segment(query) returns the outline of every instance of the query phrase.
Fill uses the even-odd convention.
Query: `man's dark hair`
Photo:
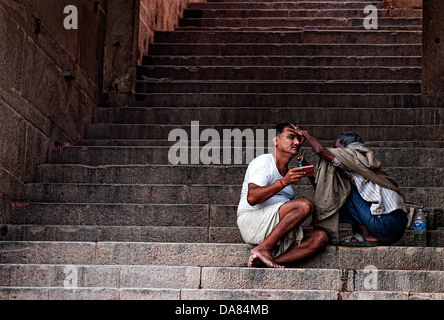
[[[345,147],[346,147],[352,143],[356,142],[363,143],[364,145],[364,141],[360,135],[356,132],[352,132],[344,132],[339,134],[337,138],[339,138],[339,142]]]
[[[276,136],[278,136],[284,131],[285,127],[291,127],[291,124],[289,123],[281,123],[277,125],[276,126],[275,128],[276,132]]]

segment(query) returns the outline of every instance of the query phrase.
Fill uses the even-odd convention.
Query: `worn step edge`
[[[291,45],[273,44],[196,44],[192,46],[188,44],[182,44],[154,44],[150,45],[149,55],[159,55],[166,56],[175,55],[192,56],[196,55],[233,56],[244,55],[248,56],[255,55],[273,56],[280,55],[341,55],[368,56],[370,51],[375,56],[381,55],[382,56],[416,56],[421,55],[421,51],[422,45],[418,44],[378,45],[339,44],[295,44]]]
[[[362,25],[346,26],[319,26],[299,26],[295,27],[291,26],[287,26],[282,26],[216,26],[212,27],[196,26],[186,26],[176,27],[175,30],[180,31],[249,31],[259,31],[263,32],[270,31],[301,31],[305,30],[324,31],[324,30],[331,31],[357,31],[362,30]],[[386,25],[384,26],[379,26],[379,30],[384,31],[423,31],[422,25]]]
[[[69,144],[80,146],[89,147],[169,147],[176,143],[175,142],[164,139],[87,139],[82,139]],[[411,148],[417,145],[417,142],[411,141],[366,141],[366,146],[373,148],[379,148],[383,147],[390,148]],[[437,149],[444,148],[444,141],[422,141],[424,147],[431,149]],[[331,145],[333,141],[327,140],[320,140],[321,143],[325,145]],[[207,144],[207,142],[198,141],[199,145],[203,146]]]
[[[202,185],[162,184],[67,184],[54,183],[50,184],[33,183],[25,185],[23,202],[56,202],[86,203],[90,202],[97,203],[97,198],[106,203],[157,203],[178,204],[182,203],[199,204],[218,204],[231,205],[238,204],[242,188],[242,184],[234,185]],[[400,187],[400,191],[404,194],[406,201],[410,202],[421,203],[428,207],[440,207],[444,206],[444,187]],[[313,189],[310,185],[294,185],[296,194],[300,197],[306,197],[311,198],[313,194]]]
[[[216,289],[174,289],[138,288],[80,288],[74,289],[54,287],[0,287],[0,300],[170,300],[200,300],[243,300],[260,300],[264,301],[269,300],[444,300],[444,294],[438,293],[396,292],[390,291],[365,291],[345,292],[329,290],[299,290],[247,289],[224,290]],[[218,312],[227,312],[223,309]]]
[[[205,93],[256,93],[260,94],[271,93],[317,93],[321,94],[336,93],[351,94],[349,93],[376,94],[405,94],[420,93],[421,89],[421,85],[420,81],[414,80],[408,80],[390,83],[391,82],[373,82],[369,81],[365,83],[358,81],[354,83],[350,82],[311,81],[303,82],[263,81],[250,81],[246,80],[242,81],[222,81],[213,80],[204,82],[200,81],[191,81],[167,80],[163,79],[157,80],[138,80],[136,85],[138,94],[145,93],[183,93],[200,92]],[[382,107],[377,109],[383,110]],[[312,64],[312,61],[307,62]]]
[[[378,0],[368,1],[344,1],[340,2],[336,1],[329,1],[325,0],[321,1],[295,1],[282,0],[278,1],[237,1],[223,1],[218,2],[212,1],[201,3],[191,3],[189,7],[190,9],[199,10],[209,9],[213,10],[217,10],[235,8],[244,8],[248,9],[265,8],[272,9],[297,7],[295,8],[307,9],[311,8],[316,9],[319,7],[326,8],[333,8],[355,6],[359,8],[365,7],[366,5],[371,4],[375,5],[379,8],[383,8],[383,2]]]
[[[442,293],[444,286],[444,271],[394,270],[366,269],[362,270],[316,269],[264,269],[225,267],[202,267],[152,266],[109,266],[75,265],[70,266],[54,265],[0,265],[0,286],[19,286],[29,287],[30,282],[39,287],[56,287],[65,285],[69,271],[79,274],[77,283],[78,287],[130,288],[217,289],[275,289],[336,290],[359,291],[406,291],[436,293]],[[367,279],[369,275],[369,270],[375,272],[378,281],[369,287]]]
[[[238,228],[236,227],[191,227],[169,226],[92,226],[66,225],[18,225],[11,224],[7,225],[0,225],[1,231],[0,240],[7,241],[43,241],[104,242],[108,241],[129,242],[148,242],[201,243],[240,244],[244,243]],[[439,230],[428,230],[428,243],[430,247],[444,247],[443,231]],[[413,232],[408,229],[402,239],[395,244],[398,246],[403,246],[407,247],[413,245]],[[341,238],[352,234],[348,229],[340,230]]]
[[[159,203],[94,203],[42,202],[12,202],[11,207],[8,211],[10,218],[9,224],[52,225],[65,225],[72,226],[76,225],[91,226],[153,226],[174,227],[236,227],[236,220],[237,204],[228,205],[208,204],[187,204],[181,203],[177,204]],[[442,213],[444,208],[425,206],[424,210],[428,212],[430,222],[435,219],[434,223],[439,223],[438,218]],[[433,229],[431,222],[428,229]]]
[[[315,93],[301,94],[291,94],[287,93],[277,94],[264,94],[256,93],[252,94],[236,93],[162,93],[136,93],[131,99],[127,105],[143,107],[173,107],[210,108],[241,107],[272,108],[285,108],[292,107],[299,108],[303,107],[310,108],[360,108],[364,109],[369,108],[416,108],[422,106],[422,96],[417,93],[408,93],[364,94],[358,95],[344,94],[332,95]]]
[[[444,271],[392,270],[381,270],[368,267],[363,270],[313,269],[263,269],[241,268],[222,268],[204,267],[202,269],[201,288],[206,289],[314,289],[344,290],[344,286],[349,291],[356,291],[369,290],[368,281],[369,270],[377,271],[377,283],[370,289],[378,291],[408,291],[438,293],[442,293],[444,289]]]
[[[205,165],[201,166],[195,165],[188,165],[182,166],[163,164],[165,165],[110,165],[98,167],[75,164],[46,164],[37,166],[36,175],[34,182],[49,183],[127,183],[131,184],[146,183],[177,183],[183,183],[188,185],[196,183],[201,184],[212,184],[216,178],[222,183],[242,183],[246,169],[246,165],[232,166],[213,166]],[[396,179],[400,186],[442,186],[444,179],[444,168],[437,168],[431,164],[430,167],[392,167],[386,166],[385,171]],[[308,161],[313,163],[311,157],[306,156]],[[416,163],[419,165],[419,159]]]
[[[177,243],[121,242],[62,242],[40,241],[35,242],[27,241],[1,241],[0,246],[0,264],[40,264],[69,265],[73,264],[96,265],[141,265],[174,266],[218,267],[246,267],[250,251],[254,246],[246,244]],[[291,264],[289,268],[299,268],[362,269],[370,264],[379,269],[390,270],[442,270],[444,263],[444,247],[425,247],[383,246],[371,248],[359,248],[336,246],[329,246],[310,259],[300,262]]]
[[[181,291],[181,299],[184,300],[270,300],[438,300],[443,299],[444,294],[440,293],[423,293],[388,291],[356,291],[352,292],[328,290],[287,290],[265,289],[234,289],[230,290],[212,289],[185,289]]]
[[[397,31],[397,32],[382,30],[384,31],[353,31],[349,30],[339,31],[327,30],[319,31],[315,30],[297,31],[272,31],[268,32],[246,31],[207,31],[190,30],[186,31],[165,31],[156,33],[154,41],[157,43],[212,43],[216,42],[225,43],[268,43],[272,42],[287,43],[340,43],[391,44],[396,43],[417,44],[421,44],[421,31]]]
[[[190,138],[196,141],[200,141],[200,133],[206,129],[214,129],[209,136],[213,140],[220,141],[222,135],[222,140],[233,139],[233,130],[238,135],[245,134],[251,137],[250,140],[255,139],[254,129],[259,129],[265,135],[266,129],[274,129],[274,125],[260,126],[243,126],[238,124],[230,127],[217,125],[201,125],[197,119],[195,123],[180,125],[158,125],[136,124],[101,124],[95,123],[87,126],[85,135],[85,139],[129,139],[133,140],[154,139],[168,139],[176,142],[180,140],[180,146],[184,147],[184,141],[188,147]],[[351,131],[359,132],[365,140],[374,140],[391,141],[402,140],[421,141],[425,140],[432,141],[443,141],[444,132],[444,125],[345,125],[304,125],[304,129],[309,131],[320,140],[334,139],[340,132]],[[248,132],[241,132],[248,128]],[[192,131],[194,135],[188,137]],[[230,138],[224,138],[224,131],[225,129],[225,136]],[[261,137],[261,141],[266,140]],[[69,147],[65,150],[73,149]]]
[[[103,169],[118,165],[151,165],[153,173],[157,165],[181,165],[178,170],[184,169],[191,165],[207,165],[220,166],[222,170],[230,170],[226,167],[245,165],[251,162],[253,158],[271,151],[269,141],[258,140],[264,144],[260,146],[256,140],[239,141],[238,139],[222,140],[213,139],[210,145],[203,144],[195,140],[190,141],[184,138],[180,141],[176,135],[169,146],[75,146],[65,147],[61,149],[48,151],[47,164],[62,165],[83,165],[86,171],[89,166]],[[383,163],[385,168],[410,168],[414,167],[425,168],[442,168],[442,157],[444,150],[432,148],[418,148],[414,149],[408,148],[371,148],[376,158]],[[318,158],[310,149],[304,148],[307,161],[316,165]],[[290,161],[290,166],[297,166],[297,158]],[[190,161],[190,156],[198,156],[197,160]],[[394,130],[386,130],[387,134],[393,134]],[[211,158],[208,154],[209,149],[214,153]],[[179,132],[183,136],[185,130]],[[363,131],[355,130],[363,135]],[[179,162],[178,157],[184,155]],[[337,133],[330,135],[335,138]],[[206,146],[206,153],[202,150]],[[328,142],[327,147],[333,144]],[[231,146],[224,147],[230,143]],[[339,130],[336,132],[345,132]]]
[[[0,239],[11,241],[55,241],[96,242],[105,241],[136,242],[161,242],[192,243],[210,243],[210,231],[208,227],[168,226],[102,226],[80,225],[10,225],[0,225],[1,230]],[[231,240],[239,231],[235,230],[230,229],[228,233]],[[227,234],[227,232],[222,233]]]
[[[9,211],[10,225],[35,225],[37,230],[40,226],[57,226],[69,232],[74,232],[76,226],[88,228],[94,225],[98,228],[107,226],[112,227],[158,227],[161,232],[162,228],[173,227],[195,227],[226,228],[237,227],[236,217],[237,205],[202,204],[183,204],[155,203],[151,204],[141,203],[97,203],[31,202],[12,202]],[[429,213],[429,229],[433,230],[444,224],[443,207],[434,207],[426,205],[424,209]],[[2,231],[7,234],[7,225],[4,225]],[[424,205],[421,199],[416,199],[416,203]],[[311,197],[313,195],[306,193],[305,196]],[[235,236],[232,240],[239,238]]]
[[[90,287],[119,288],[123,287],[136,288],[174,288],[178,289],[187,288],[193,288],[198,289],[200,284],[201,268],[197,267],[181,266],[146,266],[102,265],[68,265],[18,264],[0,264],[0,286],[22,286],[27,287],[31,284],[41,287],[62,287],[77,274],[77,283],[78,287]]]

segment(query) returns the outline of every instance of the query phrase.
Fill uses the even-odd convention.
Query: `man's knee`
[[[281,218],[285,217],[288,219],[292,219],[292,218],[305,220],[308,217],[314,212],[314,203],[308,199],[297,199],[299,200],[294,200],[286,203],[284,208],[284,205],[281,212],[280,210]]]
[[[302,210],[304,214],[308,216],[312,214],[313,213],[315,209],[315,205],[314,204],[311,200],[303,198],[303,199],[296,200],[299,202],[299,206]]]
[[[313,238],[314,242],[315,240],[316,245],[318,248],[322,248],[328,245],[328,240],[329,242],[328,235],[324,230],[317,229],[319,230],[315,230]]]

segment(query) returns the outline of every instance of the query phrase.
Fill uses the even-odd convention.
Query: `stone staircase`
[[[421,107],[421,72],[422,10],[383,10],[381,1],[309,1],[221,0],[191,4],[175,32],[157,32],[154,43],[138,70],[137,94],[128,97],[122,104],[98,108],[83,140],[69,146],[49,149],[47,163],[38,166],[34,183],[25,185],[25,197],[10,207],[10,223],[0,226],[0,299],[320,299],[324,300],[351,299],[444,299],[444,232],[438,229],[444,226],[444,148],[443,109]],[[404,238],[394,246],[371,248],[352,248],[330,246],[313,258],[279,270],[245,268],[251,246],[243,243],[236,225],[236,209],[247,163],[235,164],[232,156],[240,150],[244,157],[251,147],[227,146],[221,152],[231,152],[229,164],[190,164],[170,164],[168,155],[175,142],[168,138],[173,129],[183,129],[190,139],[190,154],[201,149],[208,141],[193,141],[192,121],[199,121],[199,134],[206,129],[222,138],[226,129],[269,129],[281,121],[295,121],[329,146],[340,131],[359,131],[390,174],[396,178],[408,202],[424,205],[429,215],[428,248],[412,247],[413,232],[408,230]],[[379,7],[379,30],[366,30],[363,25],[365,6],[370,4]],[[297,197],[310,197],[314,194],[308,182],[302,181],[294,187]],[[308,161],[316,162],[315,156],[305,147]],[[267,145],[266,137],[255,136],[255,141]]]

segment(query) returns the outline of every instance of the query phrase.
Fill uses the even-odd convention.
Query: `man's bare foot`
[[[248,267],[252,268],[254,267],[258,268],[265,265],[261,261],[256,254],[251,254],[249,258]]]
[[[284,268],[284,266],[282,266],[276,263],[272,256],[271,252],[263,248],[258,246],[250,251],[249,267],[258,267],[261,260],[266,266],[267,266],[271,268]]]
[[[373,236],[368,236],[364,237],[365,240],[371,242],[378,242],[379,240],[379,239]]]
[[[360,234],[363,236],[366,241],[375,242],[379,241],[379,239],[370,233],[365,226],[359,225],[358,227],[360,230]]]

